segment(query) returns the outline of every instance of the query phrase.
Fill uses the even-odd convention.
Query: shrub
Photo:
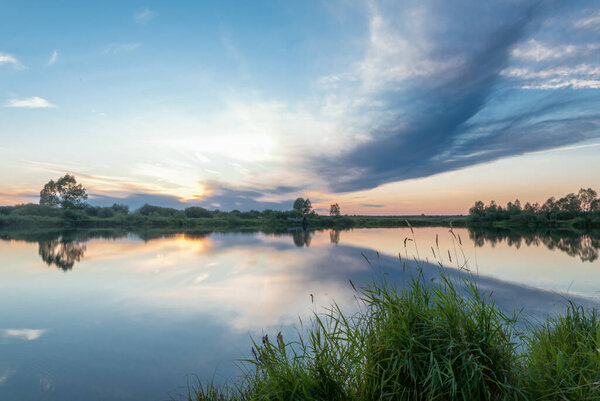
[[[14,208],[13,206],[0,206],[0,215],[10,215]]]
[[[63,211],[59,209],[48,206],[29,203],[27,204],[17,205],[13,207],[11,214],[15,215],[28,216],[42,216],[59,217],[62,215]]]
[[[518,398],[519,392],[516,386],[517,378],[514,369],[517,359],[516,347],[511,326],[514,321],[497,309],[492,301],[480,294],[476,284],[466,281],[463,288],[457,288],[451,280],[442,275],[440,284],[427,286],[421,277],[413,279],[408,291],[395,291],[389,287],[376,286],[364,292],[367,303],[372,310],[370,318],[371,332],[368,338],[365,374],[360,377],[364,380],[362,399],[381,399],[387,396],[400,400],[431,400],[435,399],[452,400],[497,400]]]
[[[186,217],[191,218],[208,218],[212,217],[212,213],[208,210],[204,208],[200,207],[189,207],[184,210]]]
[[[565,315],[554,318],[543,324],[533,328],[528,344],[527,359],[523,384],[531,400],[600,400],[600,320],[597,310],[586,311],[581,307],[571,303]]]
[[[99,208],[98,213],[98,217],[103,218],[109,218],[113,217],[115,213],[113,208],[109,207],[105,207],[103,208]]]

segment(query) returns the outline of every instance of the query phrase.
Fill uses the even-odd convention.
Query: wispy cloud
[[[578,20],[573,24],[577,28],[599,28],[600,26],[600,13],[596,13],[595,15],[589,16]]]
[[[58,57],[58,52],[55,50],[54,50],[47,64],[49,65],[49,66],[54,64],[57,61]]]
[[[20,99],[14,99],[10,100],[6,103],[5,103],[4,107],[15,108],[53,108],[58,106],[51,103],[45,99],[40,97],[35,96],[30,98]]]
[[[109,54],[128,53],[133,51],[140,47],[142,45],[139,43],[111,43],[113,44],[109,44],[104,50],[103,53],[105,54]]]
[[[19,68],[22,66],[21,65],[16,57],[10,54],[0,52],[0,65],[11,65],[15,67],[15,68]]]
[[[44,329],[29,329],[25,328],[23,329],[6,329],[2,330],[3,336],[9,338],[13,338],[30,341],[37,340],[48,330]]]
[[[590,54],[600,49],[600,42],[590,43],[578,45],[570,44],[565,44],[551,45],[543,43],[534,39],[531,39],[523,44],[514,48],[512,52],[513,57],[525,59],[534,60],[537,62],[549,60],[554,60],[569,57],[582,57]]]
[[[134,14],[134,20],[136,23],[143,24],[147,23],[153,19],[157,17],[158,14],[156,12],[152,11],[148,8],[146,8]]]

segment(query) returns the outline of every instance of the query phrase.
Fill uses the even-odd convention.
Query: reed
[[[252,357],[241,361],[241,374],[234,383],[219,385],[211,381],[198,383],[189,393],[188,401],[285,401],[290,400],[373,401],[377,400],[422,401],[428,400],[497,401],[520,400],[600,400],[600,315],[597,309],[587,310],[570,302],[564,315],[550,318],[540,325],[525,321],[522,314],[509,315],[497,307],[491,294],[482,293],[477,284],[477,275],[468,269],[460,238],[450,229],[455,240],[454,257],[448,252],[449,263],[464,273],[452,279],[442,262],[438,242],[432,251],[440,267],[439,275],[432,279],[426,279],[419,261],[415,258],[416,268],[401,288],[387,281],[385,274],[358,288],[350,281],[356,295],[358,313],[346,314],[336,303],[321,313],[314,313],[307,325],[301,321],[296,339],[286,342],[280,332],[274,339],[265,334],[260,341],[252,341]],[[404,244],[417,242],[414,238],[406,238]]]

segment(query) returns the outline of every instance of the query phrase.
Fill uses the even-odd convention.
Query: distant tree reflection
[[[293,230],[293,238],[294,244],[298,247],[305,247],[303,246],[309,247],[311,242],[311,232],[307,230],[303,229]]]
[[[491,229],[478,229],[469,229],[470,236],[477,247],[482,247],[485,243],[489,243],[492,247],[504,241],[510,246],[519,249],[523,243],[529,246],[539,246],[542,244],[551,250],[558,250],[567,254],[573,257],[579,257],[580,260],[586,262],[594,262],[599,258],[600,242],[600,234],[594,233],[577,233],[565,230],[555,231],[528,232],[513,230]]]
[[[75,263],[80,261],[84,255],[86,248],[86,244],[78,241],[66,241],[61,238],[54,240],[39,242],[39,254],[44,262],[49,266],[54,266],[64,271],[68,271],[72,269]]]
[[[330,238],[330,242],[333,244],[338,244],[340,240],[340,230],[333,229],[329,231]]]

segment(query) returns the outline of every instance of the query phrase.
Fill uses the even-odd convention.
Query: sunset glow
[[[32,9],[26,1],[3,4],[0,22],[0,205],[38,202],[40,188],[49,180],[70,172],[88,189],[91,205],[128,204],[132,210],[146,203],[177,208],[199,205],[213,210],[289,209],[296,196],[309,197],[318,213],[326,213],[331,202],[339,203],[343,214],[465,214],[475,200],[538,202],[589,187],[600,189],[600,141],[600,51],[598,10],[594,2],[540,4],[526,1],[493,4],[363,1],[356,2],[278,3],[261,2],[95,3],[68,1],[59,7],[43,2]],[[475,25],[464,24],[465,19],[479,21]]]

